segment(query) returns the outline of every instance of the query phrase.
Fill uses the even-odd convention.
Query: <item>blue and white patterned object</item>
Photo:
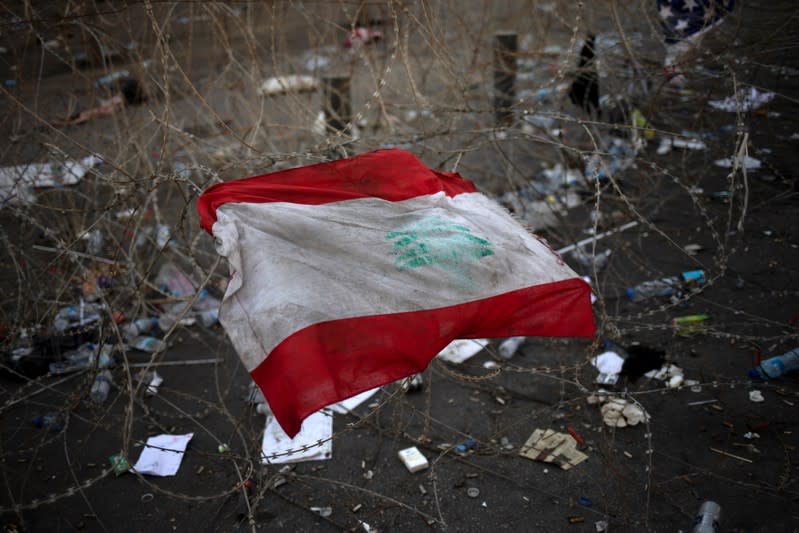
[[[666,44],[674,44],[695,36],[719,22],[734,8],[734,0],[656,0],[659,14],[663,28]]]

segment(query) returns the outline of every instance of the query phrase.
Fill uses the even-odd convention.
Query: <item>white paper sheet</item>
[[[287,436],[273,416],[267,417],[262,446],[262,463],[269,464],[279,464],[315,460],[324,460],[332,458],[332,444],[333,420],[332,413],[321,410],[311,415],[303,421],[300,432],[292,439]],[[290,454],[271,457],[275,454],[279,454],[289,450],[297,450]],[[311,446],[306,450],[300,449],[306,446]],[[321,445],[313,446],[322,440]]]
[[[147,443],[135,465],[131,468],[131,472],[156,476],[174,476],[179,468],[189,441],[193,438],[193,433],[182,435],[172,435],[164,434],[148,438]]]
[[[450,363],[459,364],[469,359],[481,351],[488,343],[488,339],[456,339],[444,348],[437,356]]]
[[[378,387],[366,391],[332,405],[328,408],[339,414],[347,414],[374,395],[380,388]]]

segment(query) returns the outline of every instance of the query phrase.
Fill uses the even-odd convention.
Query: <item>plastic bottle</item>
[[[122,332],[126,339],[130,340],[144,333],[151,331],[158,323],[158,317],[151,317],[149,318],[141,318],[124,325],[122,328]]]
[[[58,331],[63,331],[71,327],[82,326],[96,321],[100,319],[100,313],[103,308],[103,304],[91,303],[85,303],[81,301],[80,305],[74,306],[67,306],[60,309],[54,320],[53,326]]]
[[[116,71],[97,79],[95,83],[96,87],[105,87],[110,86],[113,82],[121,79],[130,76],[129,71],[125,70]]]
[[[79,365],[82,364],[87,367],[95,358],[97,351],[97,346],[93,343],[84,343],[77,348],[64,353],[63,356],[68,362]]]
[[[694,526],[691,533],[717,533],[719,530],[719,525],[721,514],[721,508],[718,503],[711,501],[705,501],[700,507],[695,519]]]
[[[138,336],[129,340],[130,346],[139,350],[147,352],[153,352],[162,351],[167,348],[167,344],[162,340],[153,337],[145,336]]]
[[[772,357],[761,362],[759,366],[754,368],[749,371],[750,378],[763,380],[772,379],[779,377],[786,373],[799,370],[799,346],[793,350],[781,355]]]
[[[65,360],[51,363],[49,365],[49,371],[53,374],[64,374],[74,372],[88,368],[95,360],[97,351],[95,343],[85,343],[77,348],[62,354]]]
[[[103,370],[97,374],[91,388],[90,394],[91,400],[98,404],[105,402],[108,396],[112,379],[111,373],[107,370]]]
[[[52,431],[60,431],[63,427],[63,423],[61,417],[58,413],[52,412],[42,416],[40,415],[35,416],[32,421],[34,426],[38,428],[46,428]]]
[[[215,324],[218,320],[218,309],[209,309],[203,311],[199,313],[200,320],[205,327],[209,327]]]
[[[626,289],[626,295],[635,302],[643,301],[652,297],[663,296],[670,296],[676,292],[680,285],[679,279],[675,277],[665,277],[660,279],[642,282],[634,287]]]
[[[158,394],[158,388],[163,382],[163,378],[155,371],[150,372],[152,373],[147,373],[144,378],[148,383],[147,387],[146,387],[144,392],[146,396],[152,396]]]

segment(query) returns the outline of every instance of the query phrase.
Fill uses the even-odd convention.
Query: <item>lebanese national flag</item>
[[[457,174],[430,170],[411,153],[399,150],[380,150],[351,158],[292,169],[208,187],[197,202],[202,226],[215,237],[218,253],[229,260],[231,278],[218,316],[248,371],[263,392],[278,422],[290,437],[298,432],[304,418],[325,406],[423,370],[434,356],[454,338],[549,336],[591,337],[595,332],[589,285],[498,205]]]

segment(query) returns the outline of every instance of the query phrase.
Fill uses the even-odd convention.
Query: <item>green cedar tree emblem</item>
[[[437,266],[447,272],[456,284],[466,287],[474,286],[471,274],[471,264],[493,254],[491,241],[472,234],[471,230],[466,226],[446,220],[439,216],[431,216],[386,234],[385,239],[393,242],[391,255],[396,256],[395,263],[400,272],[428,266]]]

